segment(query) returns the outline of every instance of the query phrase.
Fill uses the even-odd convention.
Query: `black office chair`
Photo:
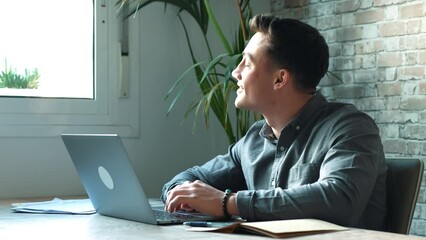
[[[424,168],[424,164],[420,159],[396,158],[388,158],[386,160],[388,168],[387,181],[387,207],[388,211],[387,216],[387,231],[397,233],[408,234],[410,229],[412,219],[422,179]]]

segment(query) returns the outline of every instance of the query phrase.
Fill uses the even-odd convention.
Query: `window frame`
[[[137,71],[139,62],[138,54],[138,21],[129,21],[129,43],[128,68],[122,68],[121,64],[123,58],[120,53],[119,32],[120,25],[123,24],[123,19],[117,16],[115,6],[112,1],[94,0],[94,39],[95,43],[94,62],[95,99],[38,98],[16,97],[0,97],[0,137],[56,137],[63,133],[116,133],[124,137],[139,137],[139,89],[138,78],[139,72]],[[124,98],[120,92],[120,86],[127,86],[126,91],[128,91]]]

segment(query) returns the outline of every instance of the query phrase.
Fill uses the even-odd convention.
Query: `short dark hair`
[[[316,87],[327,71],[329,63],[329,54],[328,47],[324,38],[314,27],[295,19],[282,18],[268,14],[260,14],[253,17],[250,21],[250,27],[253,32],[260,32],[266,35],[268,43],[267,48],[267,52],[271,58],[274,65],[288,69],[294,75],[296,87],[304,91],[315,91]]]

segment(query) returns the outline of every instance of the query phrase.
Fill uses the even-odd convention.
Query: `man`
[[[352,105],[327,102],[323,96],[316,92],[317,85],[328,69],[328,47],[324,39],[315,28],[296,20],[279,18],[269,15],[257,15],[249,23],[254,34],[244,51],[242,61],[233,72],[233,77],[239,81],[235,106],[262,113],[264,120],[255,123],[243,138],[230,147],[227,154],[218,156],[199,167],[193,167],[179,174],[164,186],[162,197],[168,211],[176,211],[181,209],[194,210],[217,216],[238,216],[249,221],[307,218],[316,218],[346,226],[381,230],[385,229],[386,203],[386,188],[385,183],[387,169],[378,128],[372,119],[366,114],[359,111]]]

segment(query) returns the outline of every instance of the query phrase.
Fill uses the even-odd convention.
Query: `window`
[[[131,69],[137,69],[138,63],[138,31],[137,21],[129,22],[130,33],[129,40],[129,71],[121,67],[123,60],[120,54],[118,30],[122,23],[116,12],[114,1],[101,0],[97,1],[83,0],[68,1],[62,0],[28,0],[2,1],[3,2],[20,2],[17,6],[9,4],[8,8],[18,7],[19,14],[25,14],[21,7],[29,8],[38,15],[51,16],[38,23],[51,26],[42,31],[31,29],[28,42],[37,39],[38,44],[49,43],[39,48],[53,48],[56,55],[49,56],[42,65],[36,58],[32,57],[33,61],[17,54],[7,59],[7,65],[14,67],[26,68],[30,73],[36,67],[40,76],[40,89],[2,89],[0,100],[0,136],[29,136],[42,137],[57,136],[62,133],[117,133],[123,136],[139,136],[139,102],[138,71]],[[64,44],[60,38],[51,39],[65,34],[69,31],[81,35],[72,39],[70,45]],[[67,56],[74,54],[83,60],[67,60]],[[76,29],[84,25],[90,26],[79,34]],[[18,27],[21,23],[8,20],[7,24]],[[51,72],[51,80],[42,79],[47,72]],[[1,66],[5,63],[3,52],[0,56]],[[50,29],[50,33],[42,34],[46,29]],[[26,74],[16,69],[17,74]],[[0,2],[0,9],[5,9]],[[48,4],[52,7],[47,8],[44,4]],[[14,12],[13,8],[5,11]],[[37,55],[44,54],[40,50]],[[72,61],[82,61],[77,64]],[[68,77],[69,83],[64,83]],[[77,91],[70,91],[73,87]],[[56,58],[51,61],[50,57]]]
[[[0,39],[0,96],[54,97],[63,98],[94,98],[93,57],[93,2],[86,0],[79,0],[62,2],[63,6],[51,0],[14,0],[14,1],[0,1],[0,20],[3,33]],[[51,7],[58,5],[59,9]],[[73,16],[78,12],[78,17]]]

